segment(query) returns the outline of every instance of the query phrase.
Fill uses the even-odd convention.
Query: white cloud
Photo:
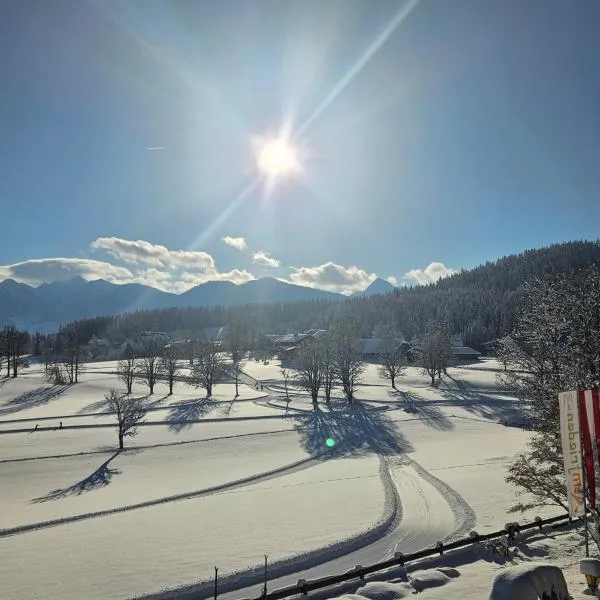
[[[328,262],[322,265],[313,267],[302,267],[298,268],[292,267],[292,271],[290,278],[293,283],[313,288],[317,288],[347,294],[357,291],[363,290],[378,277],[373,273],[369,274],[364,270],[355,266],[343,267],[332,262]]]
[[[183,291],[199,285],[208,281],[229,281],[238,285],[256,279],[252,274],[244,270],[234,269],[228,272],[218,273],[213,273],[208,279],[206,276],[195,273],[181,273],[176,284],[178,291]]]
[[[130,264],[144,264],[161,268],[179,268],[189,270],[207,271],[215,268],[214,260],[211,255],[200,251],[171,250],[162,245],[155,244],[142,240],[127,240],[115,237],[99,237],[89,245],[93,250],[103,250],[118,259]]]
[[[263,251],[258,251],[252,254],[253,263],[257,264],[261,266],[272,268],[277,268],[281,264],[279,260],[269,255]]]
[[[456,273],[458,271],[447,267],[442,262],[432,262],[424,269],[413,269],[406,273],[406,277],[421,285],[437,282],[440,278],[444,278]]]
[[[91,249],[104,251],[127,266],[99,260],[80,258],[53,258],[29,260],[9,265],[0,266],[0,281],[8,278],[35,286],[56,281],[66,281],[78,276],[88,280],[102,279],[115,284],[137,283],[165,291],[179,293],[208,281],[229,281],[239,284],[255,279],[253,275],[245,270],[235,269],[225,272],[219,272],[211,255],[204,252],[194,251],[172,250],[166,247],[141,240],[134,241],[113,237],[99,237],[90,244]]]
[[[386,278],[387,281],[394,286],[397,287],[399,286],[398,280],[394,276],[390,276]]]
[[[10,265],[0,266],[0,280],[10,278],[20,282],[35,286],[56,281],[66,281],[78,276],[91,280],[103,279],[113,283],[124,283],[134,277],[129,269],[106,262],[88,259],[70,258],[48,258],[46,259],[34,259],[21,262]]]
[[[244,237],[236,237],[226,236],[221,238],[221,240],[230,246],[238,250],[243,251],[247,249],[247,245],[246,241]]]
[[[141,283],[166,291],[180,293],[208,281],[230,281],[237,284],[253,280],[254,276],[247,271],[236,269],[226,272],[219,272],[211,255],[203,251],[172,250],[164,246],[141,240],[134,241],[115,237],[99,237],[90,244],[91,249],[104,251],[128,265],[133,273],[127,282]],[[240,249],[247,247],[244,238],[228,238],[223,240]]]

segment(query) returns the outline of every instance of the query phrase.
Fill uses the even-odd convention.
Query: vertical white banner
[[[570,516],[575,517],[584,515],[583,467],[581,459],[581,447],[578,391],[573,391],[559,393],[560,428],[568,502]]]

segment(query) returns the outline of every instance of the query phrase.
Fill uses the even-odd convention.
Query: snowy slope
[[[223,597],[241,597],[246,591],[226,592],[232,572],[243,574],[240,586],[257,591],[255,570],[268,553],[273,586],[293,583],[301,576],[309,578],[346,570],[359,563],[377,562],[395,551],[410,552],[463,534],[475,526],[482,531],[499,528],[508,520],[506,510],[514,501],[514,492],[503,483],[507,463],[524,446],[529,433],[497,424],[515,409],[515,400],[498,387],[496,372],[479,369],[453,369],[437,388],[432,388],[418,369],[409,369],[394,392],[370,365],[356,396],[364,401],[353,408],[340,400],[314,414],[308,398],[294,395],[288,415],[281,407],[281,374],[279,364],[247,363],[249,374],[275,385],[261,392],[243,385],[235,402],[232,384],[217,385],[215,397],[206,401],[201,391],[178,383],[171,397],[162,383],[147,401],[151,409],[136,438],[126,440],[130,450],[115,454],[116,433],[112,416],[103,413],[102,399],[107,390],[118,385],[112,364],[93,365],[80,383],[57,394],[33,369],[22,378],[0,384],[0,538],[2,598],[127,598],[177,588],[184,592],[210,580],[215,563],[223,577]],[[324,440],[333,437],[336,448],[328,450]]]

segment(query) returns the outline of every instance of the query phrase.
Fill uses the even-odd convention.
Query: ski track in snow
[[[475,514],[466,501],[451,487],[432,475],[420,465],[405,455],[394,458],[379,456],[380,464],[379,472],[385,495],[384,512],[379,521],[369,529],[346,539],[301,555],[290,557],[274,563],[268,563],[269,590],[292,585],[300,578],[314,578],[347,571],[357,564],[367,564],[393,557],[395,551],[411,552],[432,546],[439,541],[446,542],[463,536],[475,526]],[[263,564],[219,578],[219,595],[222,599],[257,596],[260,592],[249,589],[263,583],[264,575]],[[137,597],[140,600],[198,600],[211,595],[214,589],[214,581],[209,580],[174,589]]]
[[[198,444],[220,440],[235,439],[253,436],[263,436],[289,432],[295,430],[292,428],[287,428],[261,432],[253,432],[223,436],[219,436],[194,440],[185,440],[138,446],[129,446],[122,450],[123,453],[163,447],[175,446],[189,444]],[[52,455],[46,455],[7,459],[0,460],[0,464],[18,462],[56,459],[99,454],[114,454],[115,450],[113,447],[109,449],[101,449],[72,453],[68,453]]]
[[[325,451],[316,455],[258,474],[199,490],[159,498],[130,505],[121,506],[109,509],[40,522],[23,525],[12,528],[0,529],[0,538],[11,536],[70,523],[131,511],[163,504],[211,495],[245,486],[249,484],[258,483],[305,469],[328,459],[327,453],[334,457],[339,454]]]

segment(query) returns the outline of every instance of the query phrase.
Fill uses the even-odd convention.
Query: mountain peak
[[[385,280],[379,277],[378,277],[364,290],[356,293],[352,296],[367,296],[375,294],[383,294],[388,293],[396,289],[392,284]]]

